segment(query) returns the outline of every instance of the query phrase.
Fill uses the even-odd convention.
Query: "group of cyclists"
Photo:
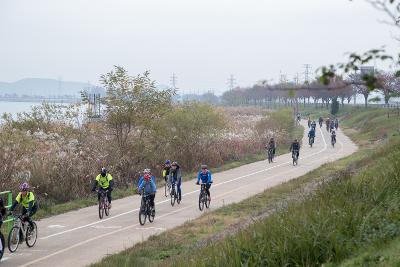
[[[22,207],[22,214],[25,222],[32,228],[33,224],[31,217],[37,212],[38,208],[34,193],[30,189],[28,183],[24,182],[19,187],[19,193],[9,210],[11,212],[2,215],[5,216],[13,212],[19,203]],[[178,203],[182,200],[182,171],[180,165],[175,161],[166,160],[162,169],[162,177],[165,183],[170,185],[176,188]],[[156,195],[157,189],[156,180],[150,169],[144,169],[143,173],[139,178],[137,188],[139,194],[149,198],[153,216],[155,213],[155,204],[154,200]],[[92,191],[97,191],[99,202],[101,193],[105,193],[108,200],[109,210],[111,207],[112,197],[112,193],[114,186],[113,176],[103,166],[100,173],[96,177],[92,186]],[[212,175],[207,166],[203,164],[197,175],[197,185],[204,184],[207,196],[211,200],[210,190],[212,182]],[[339,122],[337,118],[333,119],[329,118],[325,119],[319,116],[318,123],[322,129],[324,120],[325,122],[327,131],[331,134],[332,147],[336,142],[336,131],[339,126]],[[316,122],[308,117],[308,126],[310,129],[308,133],[310,147],[314,142],[316,135]],[[299,158],[300,152],[300,142],[295,138],[290,147],[290,151],[294,160]],[[276,150],[276,143],[274,138],[270,138],[269,142],[265,147],[270,155],[275,156]],[[295,119],[300,120],[299,113]]]
[[[326,127],[327,131],[331,133],[331,143],[333,147],[336,142],[336,132],[339,126],[339,122],[338,118],[332,119],[328,118],[325,119]],[[307,122],[309,130],[308,135],[309,140],[309,144],[311,148],[314,143],[316,135],[316,128],[317,124],[315,120],[311,120],[309,116]],[[299,157],[300,153],[300,142],[295,138],[290,147],[289,151],[292,152],[292,157],[295,163]],[[275,155],[276,149],[276,142],[272,136],[269,141],[265,147],[269,158],[272,152],[272,159]],[[324,119],[321,115],[318,120],[321,129],[323,125]],[[296,122],[300,124],[301,116],[298,112],[296,115]]]
[[[150,169],[146,168],[138,179],[137,188],[138,193],[144,197],[149,198],[153,217],[155,216],[155,201],[154,201],[157,191],[156,179]],[[166,160],[163,166],[162,175],[165,183],[169,183],[171,187],[176,187],[178,203],[182,200],[182,171],[180,165],[175,161]],[[108,209],[111,208],[111,194],[114,184],[111,174],[103,167],[100,174],[96,178],[92,187],[92,191],[98,191],[98,200],[100,200],[101,191],[106,191],[109,205]],[[210,191],[211,185],[213,183],[212,179],[212,175],[207,166],[203,164],[200,171],[198,172],[196,185],[199,185],[200,183],[205,184],[206,192],[211,201]]]
[[[336,142],[336,132],[339,126],[339,122],[338,118],[333,119],[329,117],[325,119],[326,129],[331,135],[331,142],[332,146],[334,146]],[[310,129],[308,136],[309,138],[309,143],[311,147],[314,141],[316,129],[316,122],[311,120],[310,116],[308,119],[308,126]],[[318,120],[320,127],[321,128],[322,128],[324,120],[324,119],[321,115]]]

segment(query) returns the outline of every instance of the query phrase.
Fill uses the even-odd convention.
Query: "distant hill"
[[[11,95],[16,94],[19,96],[25,95],[34,96],[55,96],[70,95],[79,96],[81,91],[84,90],[92,91],[94,93],[99,93],[104,94],[105,92],[103,88],[92,85],[87,83],[81,82],[65,81],[61,81],[54,79],[27,78],[12,83],[0,82],[0,95]]]

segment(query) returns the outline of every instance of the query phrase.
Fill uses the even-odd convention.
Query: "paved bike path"
[[[178,226],[203,214],[198,208],[198,202],[199,186],[195,186],[195,179],[192,180],[182,184],[183,199],[180,205],[170,206],[170,199],[164,196],[164,189],[160,188],[156,197],[156,215],[154,223],[146,222],[145,226],[140,226],[138,219],[138,211],[140,204],[140,197],[137,195],[113,201],[113,206],[110,216],[102,220],[98,218],[97,205],[59,215],[38,221],[39,236],[36,246],[28,249],[25,244],[21,244],[16,253],[12,254],[6,252],[1,263],[2,266],[84,266],[98,261],[105,256],[124,250],[146,239],[150,236]],[[357,146],[338,129],[337,134],[337,143],[333,149],[330,143],[330,134],[323,128],[318,128],[314,146],[310,149],[307,136],[308,130],[306,124],[302,122],[306,129],[300,154],[299,165],[293,167],[290,153],[277,157],[274,163],[269,164],[267,160],[246,165],[213,175],[214,182],[211,188],[212,201],[210,210],[232,203],[237,202],[277,185],[305,174],[327,162],[336,160],[353,153],[357,150]]]

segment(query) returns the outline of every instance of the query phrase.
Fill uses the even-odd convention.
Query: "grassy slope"
[[[399,209],[400,199],[398,192],[400,188],[400,162],[399,117],[387,119],[385,110],[352,110],[345,114],[345,124],[356,129],[349,132],[351,137],[356,138],[364,149],[345,160],[352,165],[346,169],[356,173],[342,172],[335,181],[326,185],[314,196],[299,203],[291,203],[286,211],[281,211],[232,237],[227,239],[177,261],[173,264],[183,266],[192,263],[191,265],[238,265],[243,264],[281,266],[285,265],[318,266],[325,262],[337,262],[362,252],[362,248],[369,247],[366,252],[345,264],[345,266],[365,265],[365,259],[374,259],[367,262],[378,262],[378,266],[392,266],[398,263],[399,253],[395,252],[400,242],[399,238],[394,240],[386,250],[379,253],[373,248],[383,246],[388,242],[400,235]]]
[[[209,241],[210,237],[213,237],[220,232],[235,228],[239,222],[251,217],[255,217],[268,211],[274,210],[276,206],[286,202],[292,202],[293,198],[298,196],[297,192],[311,183],[322,181],[339,173],[345,176],[370,164],[372,156],[371,150],[366,147],[359,152],[351,156],[333,163],[327,164],[320,168],[298,179],[268,190],[263,193],[233,205],[229,205],[216,211],[204,215],[200,218],[188,223],[181,227],[169,231],[157,236],[154,236],[147,241],[137,245],[121,253],[108,257],[94,266],[133,266],[142,264],[149,265],[187,265],[187,263],[196,261],[195,265],[200,264],[198,261],[206,251],[207,255],[213,255],[206,248],[202,248],[199,253],[193,255],[192,251],[197,251],[199,246],[202,247],[214,243]],[[364,118],[357,118],[353,119],[347,116],[344,120],[348,126],[360,127],[363,123],[355,124]],[[377,111],[371,111],[366,112],[360,110],[355,112],[347,110],[346,114],[369,117]],[[396,121],[390,120],[381,124],[390,130],[386,135],[395,133],[393,125]],[[379,129],[375,130],[369,130],[369,134],[375,139],[379,138],[382,130]],[[352,138],[359,138],[358,134],[366,129],[365,125],[357,131],[350,131]],[[222,265],[227,264],[225,256],[223,261],[218,263]],[[368,142],[368,138],[362,137],[362,143]],[[379,153],[385,154],[388,151],[384,150]],[[208,262],[208,264],[216,264],[216,262]],[[217,246],[221,246],[219,242]]]

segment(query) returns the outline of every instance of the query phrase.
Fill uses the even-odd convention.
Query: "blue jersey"
[[[197,183],[198,181],[198,184],[201,179],[202,183],[206,183],[208,184],[212,182],[212,176],[210,171],[207,171],[207,173],[203,174],[201,170],[198,174],[198,178]]]
[[[156,193],[156,185],[153,179],[148,180],[150,181],[145,181],[143,178],[139,184],[139,191],[141,191],[144,187],[144,191],[147,195],[148,194]]]
[[[144,179],[144,177],[142,176],[140,176],[138,183],[139,186]],[[151,179],[151,181],[152,179],[154,183],[156,183],[155,178],[152,174]]]
[[[315,137],[315,131],[314,130],[310,130],[308,134],[308,137]]]

